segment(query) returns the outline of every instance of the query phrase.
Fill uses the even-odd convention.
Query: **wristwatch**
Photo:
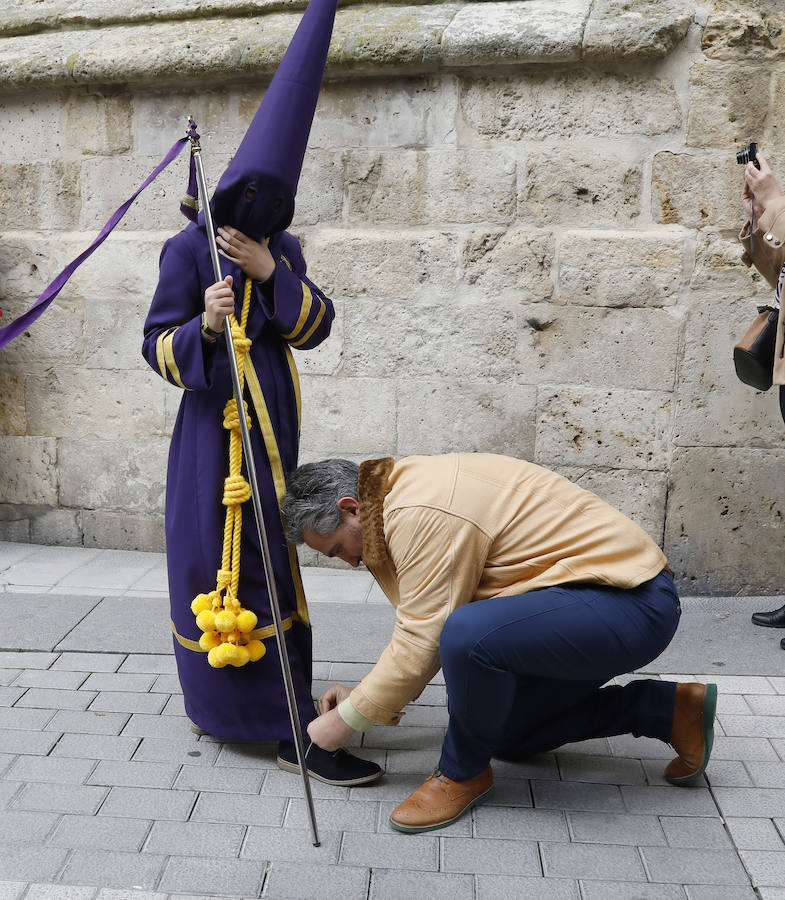
[[[209,327],[206,320],[206,312],[202,312],[201,317],[201,333],[206,336],[209,340],[213,341],[220,337],[221,333],[216,331]]]

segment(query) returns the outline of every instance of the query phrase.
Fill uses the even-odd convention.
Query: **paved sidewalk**
[[[164,557],[154,554],[0,543],[0,592],[5,602],[0,642],[0,900],[157,900],[192,897],[358,900],[530,898],[534,900],[785,900],[785,654],[779,648],[780,632],[750,626],[751,610],[779,606],[785,598],[686,598],[680,633],[650,673],[677,673],[681,680],[714,680],[720,689],[716,746],[704,784],[691,788],[672,788],[661,777],[671,750],[655,740],[620,737],[575,744],[518,765],[495,763],[496,791],[492,800],[446,830],[411,837],[390,831],[386,817],[436,763],[447,716],[443,684],[435,680],[396,728],[376,726],[363,737],[364,753],[386,767],[387,775],[379,784],[350,790],[312,782],[322,846],[312,847],[299,778],[276,769],[272,745],[227,744],[190,734],[171,651]],[[391,609],[367,573],[307,568],[303,573],[314,623],[316,692],[329,680],[357,683],[384,646],[394,621]]]

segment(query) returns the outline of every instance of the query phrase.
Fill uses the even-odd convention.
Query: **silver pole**
[[[314,846],[320,846],[308,771],[305,762],[304,744],[300,725],[290,667],[285,644],[285,638],[264,520],[253,455],[244,408],[242,392],[230,324],[226,318],[224,331],[230,364],[234,398],[237,406],[243,448],[264,568],[287,699],[288,707],[309,817]],[[200,144],[195,134],[195,123],[189,117],[188,134],[195,163],[199,194],[203,211],[211,258],[216,282],[223,280],[209,202]]]

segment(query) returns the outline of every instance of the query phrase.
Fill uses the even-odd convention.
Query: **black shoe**
[[[751,620],[753,624],[765,627],[785,628],[785,605],[776,610],[767,612],[757,612],[752,615]]]
[[[785,638],[782,638],[780,642],[781,649],[785,650]]]
[[[305,759],[309,775],[323,783],[339,786],[356,786],[376,781],[384,774],[384,770],[376,763],[354,756],[342,748],[333,752],[326,751],[312,742],[306,742]],[[282,742],[278,746],[277,766],[285,771],[297,774],[301,771],[297,761],[295,742]]]

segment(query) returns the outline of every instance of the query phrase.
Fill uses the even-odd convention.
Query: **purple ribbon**
[[[2,348],[39,318],[55,298],[81,263],[91,255],[106,239],[128,210],[140,193],[177,157],[189,140],[187,136],[180,139],[173,145],[164,158],[135,192],[113,214],[90,246],[66,266],[47,287],[29,309],[0,330],[0,348]]]

